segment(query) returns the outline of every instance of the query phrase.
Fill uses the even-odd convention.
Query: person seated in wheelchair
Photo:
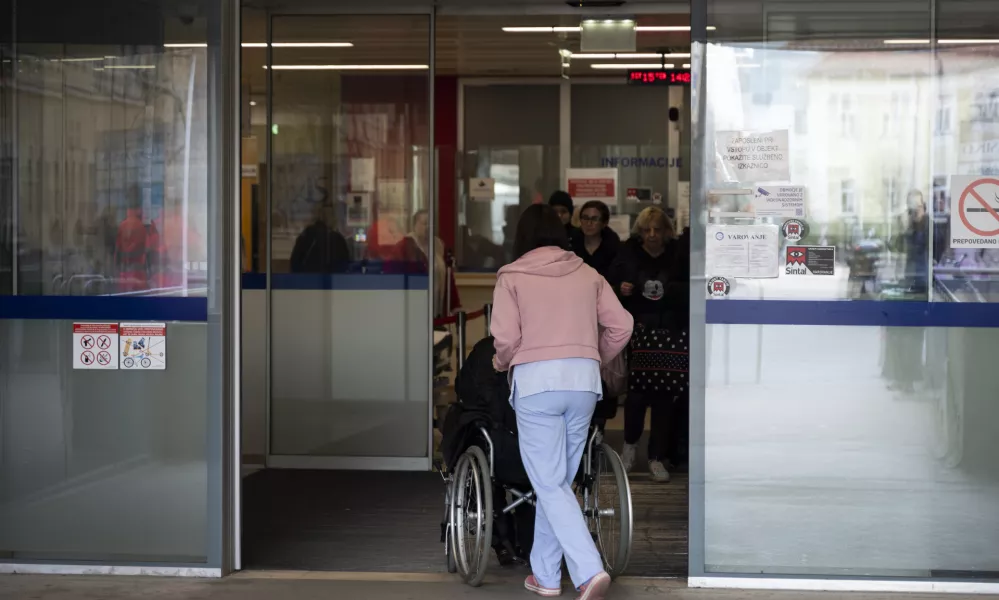
[[[534,533],[535,507],[530,503],[524,502],[505,515],[502,510],[511,503],[506,494],[509,487],[524,493],[530,491],[530,484],[518,449],[516,416],[509,402],[510,390],[506,375],[495,372],[492,362],[495,351],[492,337],[486,337],[475,345],[457,376],[455,384],[458,400],[445,417],[441,447],[444,459],[449,469],[453,469],[462,453],[475,442],[485,449],[489,446],[481,439],[480,426],[488,432],[493,448],[493,531],[492,546],[502,566],[525,565],[529,559]]]

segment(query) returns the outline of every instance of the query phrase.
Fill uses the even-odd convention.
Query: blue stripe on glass
[[[706,301],[706,323],[713,324],[815,325],[844,326],[947,327],[999,328],[999,303],[972,303],[897,301],[864,301],[858,300],[826,301],[752,300],[719,299]]]
[[[178,321],[207,322],[208,304],[206,297],[76,296],[0,296],[0,318],[5,319],[95,320],[112,321]]]
[[[272,290],[383,290],[387,291],[414,290],[428,290],[429,280],[427,275],[392,274],[370,273],[316,274],[280,273],[271,275]],[[247,273],[242,276],[243,290],[262,290],[266,288],[266,275],[259,273]]]

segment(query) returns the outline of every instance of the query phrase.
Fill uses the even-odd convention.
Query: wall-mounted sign
[[[616,169],[599,169],[571,168],[566,170],[566,190],[579,205],[590,200],[599,200],[610,206],[615,206],[617,202],[618,173]]]
[[[627,73],[627,83],[635,85],[678,85],[689,86],[691,83],[691,73],[690,69],[645,69],[641,70],[632,70]]]
[[[630,156],[606,156],[601,158],[601,167],[608,168],[636,168],[640,167],[657,168],[680,168],[682,165],[682,157],[676,157],[671,158],[663,156],[644,157]]]
[[[495,178],[469,178],[469,197],[474,200],[479,200],[486,201],[495,199]]]

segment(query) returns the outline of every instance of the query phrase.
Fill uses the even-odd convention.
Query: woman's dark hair
[[[608,207],[604,202],[597,200],[592,200],[584,203],[580,211],[580,217],[587,209],[595,209],[599,211],[602,223],[609,223],[610,215],[610,211]]]
[[[533,204],[524,211],[518,221],[514,246],[514,260],[518,259],[532,250],[548,246],[554,246],[564,249],[568,249],[568,238],[565,226],[555,211],[551,206],[542,204]]]

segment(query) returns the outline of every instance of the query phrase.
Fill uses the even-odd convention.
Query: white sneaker
[[[636,445],[624,443],[621,454],[621,458],[625,473],[629,472],[633,467],[636,457]]]
[[[653,481],[666,483],[670,481],[670,475],[664,464],[661,461],[653,460],[649,462],[649,468]]]

